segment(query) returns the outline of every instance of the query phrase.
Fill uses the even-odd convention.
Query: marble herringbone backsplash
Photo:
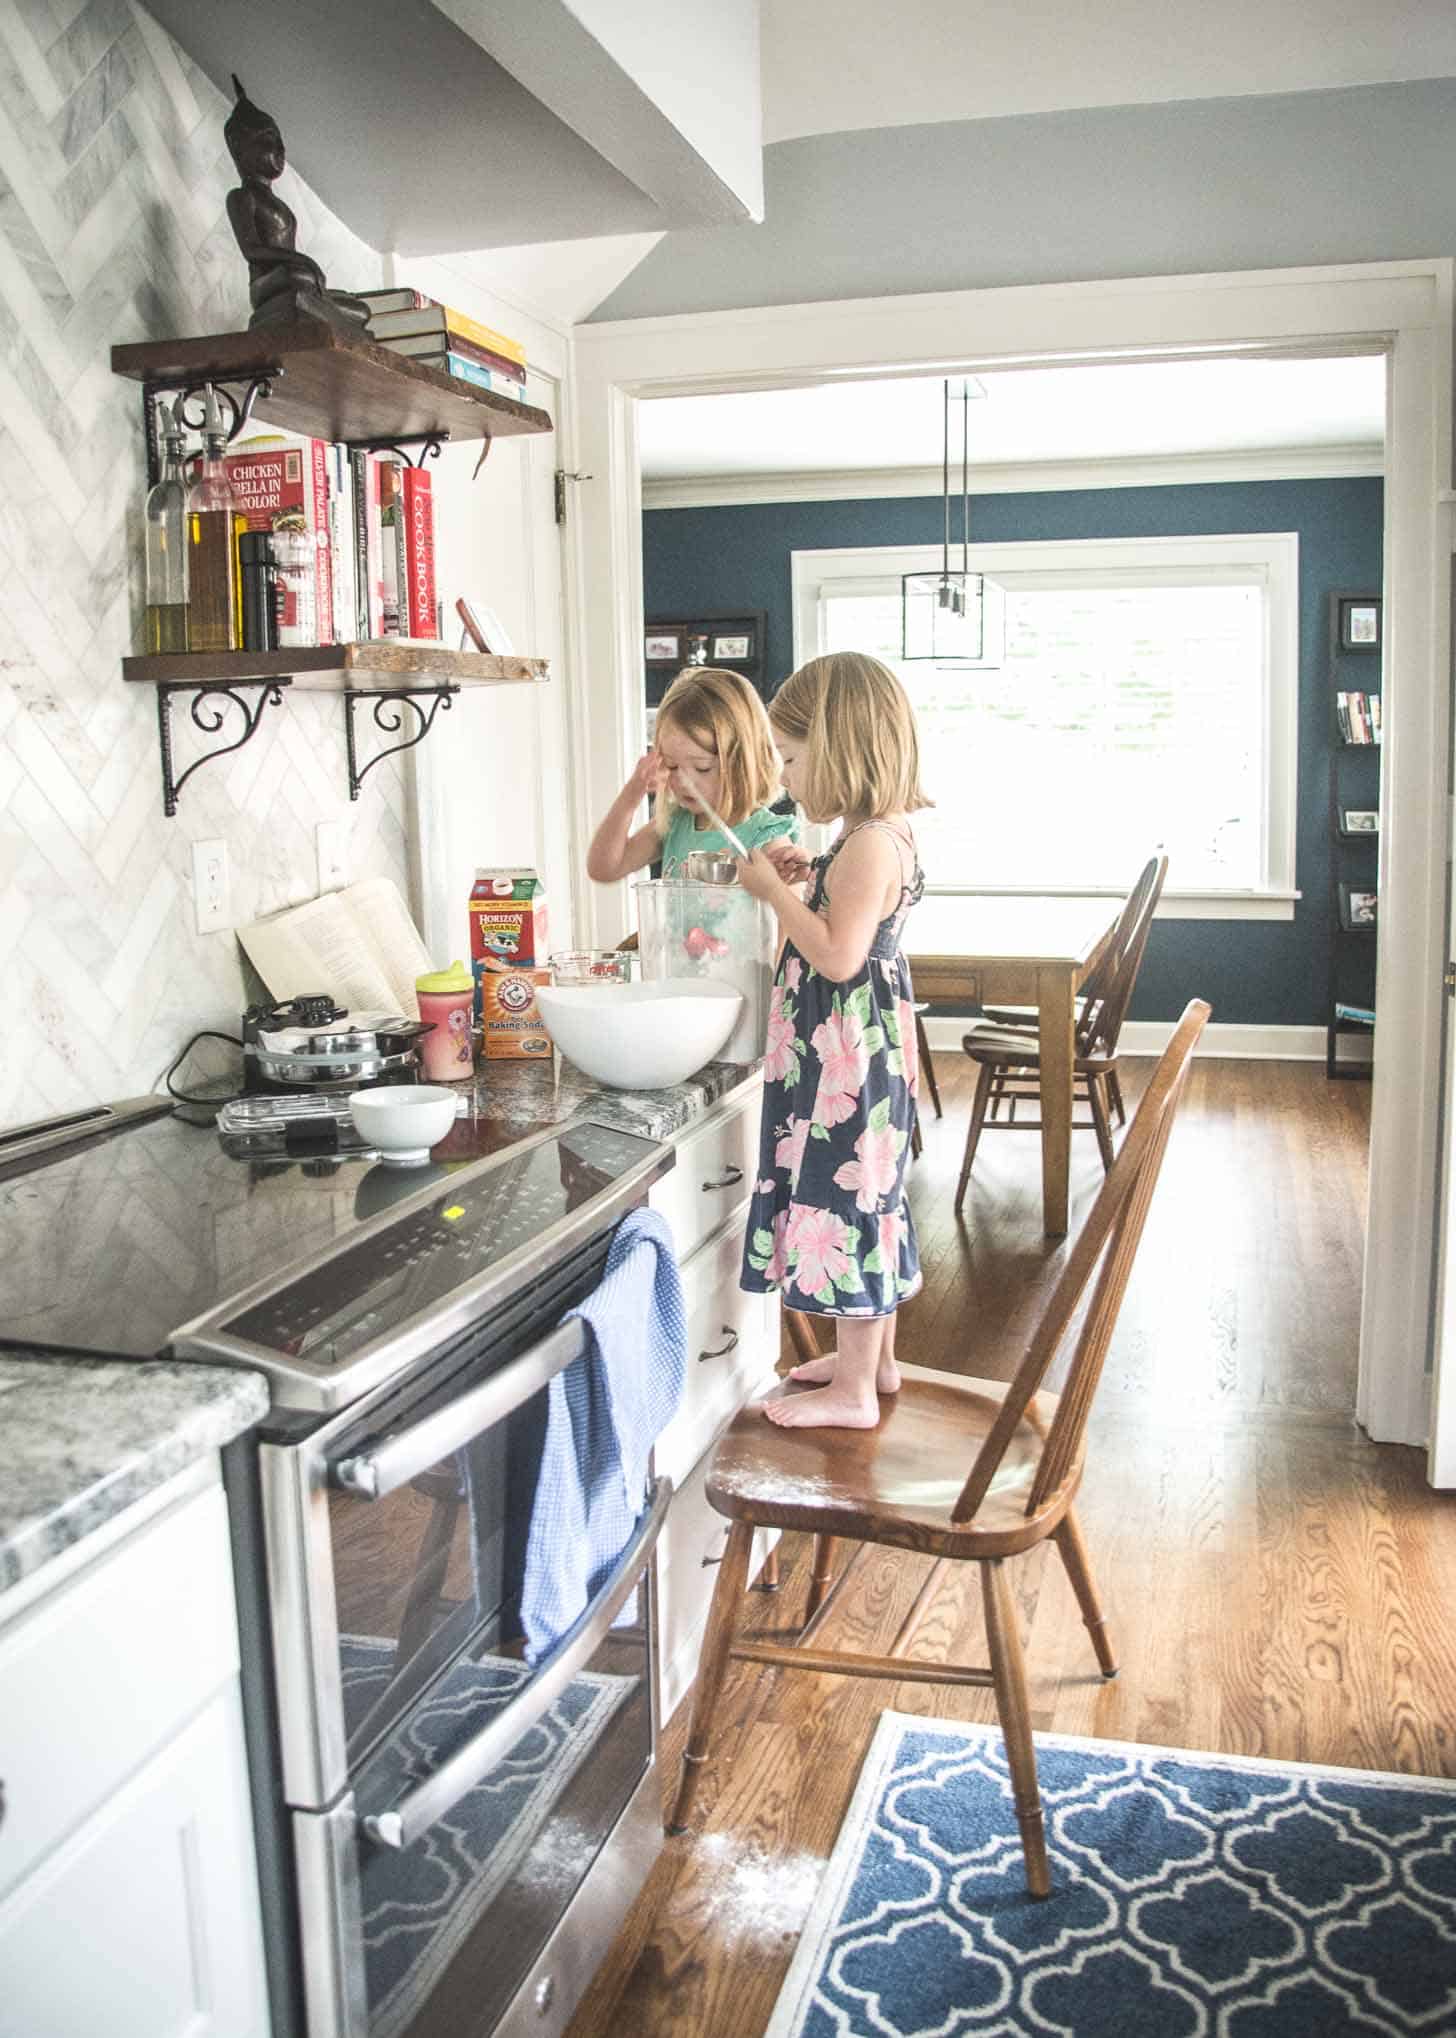
[[[347,799],[341,703],[328,695],[298,695],[267,711],[256,739],[188,782],[175,820],[162,817],[154,692],[122,682],[120,657],[137,644],[141,604],[141,504],[145,486],[139,395],[108,369],[113,341],[237,329],[247,320],[246,272],[225,217],[225,193],[236,180],[220,135],[228,104],[150,17],[127,0],[0,0],[0,979],[5,983],[0,1126],[148,1090],[185,1040],[202,1026],[236,1030],[244,979],[232,933],[196,934],[191,889],[191,841],[225,837],[238,924],[315,892],[315,824],[344,817],[350,830],[350,875],[389,874],[409,893],[409,790],[394,760],[370,774],[356,805]],[[299,242],[340,286],[377,283],[382,265],[289,171],[279,185],[299,217]],[[173,709],[179,772],[197,754],[184,700]]]

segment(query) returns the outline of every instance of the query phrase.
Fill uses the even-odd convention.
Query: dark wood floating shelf
[[[456,651],[442,645],[390,640],[261,652],[185,653],[126,657],[122,660],[124,680],[141,684],[214,687],[290,678],[295,689],[343,692],[350,690],[425,691],[438,686],[460,687],[546,681],[550,667],[545,659]]]
[[[197,386],[208,381],[235,385],[280,369],[269,395],[258,395],[254,415],[299,434],[352,443],[435,437],[463,440],[549,432],[554,426],[547,412],[473,385],[365,339],[346,336],[323,324],[309,323],[263,330],[115,345],[110,362],[115,374],[164,389]]]

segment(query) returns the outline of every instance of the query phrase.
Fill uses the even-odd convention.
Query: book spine
[[[384,553],[382,519],[383,462],[377,456],[366,454],[366,524],[368,611],[368,637],[375,641],[385,635],[384,582]]]
[[[450,306],[444,306],[443,311],[445,329],[450,333],[488,351],[493,352],[519,364],[524,372],[526,364],[526,355],[523,347],[515,341]]]
[[[378,461],[381,552],[382,635],[389,636],[399,635],[403,627],[400,606],[401,576],[401,495],[399,462],[384,454]]]
[[[1370,697],[1370,707],[1373,730],[1373,741],[1378,745],[1381,741],[1382,728],[1381,709],[1381,696],[1377,694]]]
[[[404,492],[403,528],[406,535],[407,630],[411,637],[437,640],[439,633],[435,581],[434,519],[431,475],[418,467],[408,467],[403,470]]]
[[[353,633],[353,599],[348,583],[352,549],[348,541],[349,523],[346,492],[348,481],[346,448],[331,442],[327,449],[330,559],[332,575],[331,589],[336,642],[350,641]]]
[[[1343,692],[1337,692],[1335,700],[1337,724],[1342,741],[1348,743],[1352,740],[1347,695]]]
[[[469,340],[453,333],[441,336],[448,341],[449,356],[469,360],[499,376],[514,380],[524,389],[526,370],[522,364],[489,349],[472,344]]]
[[[523,381],[507,377],[495,370],[484,367],[451,351],[443,357],[443,367],[451,376],[491,392],[505,395],[516,401],[525,401],[525,385]]]
[[[317,642],[324,645],[336,642],[332,581],[332,558],[329,543],[328,451],[326,442],[316,438],[309,441],[309,473],[310,485],[307,504],[308,523],[317,548],[316,581]]]
[[[349,535],[353,568],[355,635],[358,640],[367,640],[371,634],[369,617],[368,490],[365,454],[360,449],[348,448],[351,517]]]

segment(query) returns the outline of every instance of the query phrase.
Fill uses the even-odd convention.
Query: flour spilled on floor
[[[824,1869],[822,1858],[806,1853],[774,1857],[725,1832],[699,1837],[695,1850],[715,1878],[710,1900],[714,1924],[730,1941],[756,1940],[767,1945],[797,1934],[807,1916]]]

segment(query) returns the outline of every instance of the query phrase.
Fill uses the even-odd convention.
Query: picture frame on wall
[[[647,632],[645,639],[645,661],[650,664],[677,663],[681,661],[681,636],[672,632]]]
[[[1340,596],[1337,603],[1339,648],[1346,652],[1378,652],[1381,647],[1381,602],[1378,597]]]
[[[711,654],[714,664],[751,662],[754,658],[753,637],[750,632],[715,635],[712,640]]]
[[[1339,910],[1341,927],[1346,931],[1374,931],[1377,924],[1377,893],[1374,887],[1359,887],[1342,881],[1339,887]]]
[[[1340,834],[1349,837],[1379,835],[1379,813],[1375,810],[1340,809]]]

